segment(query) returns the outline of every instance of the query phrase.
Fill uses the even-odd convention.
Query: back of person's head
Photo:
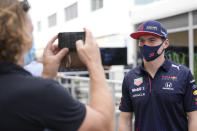
[[[26,9],[25,7],[22,3],[17,0],[0,0],[0,62],[9,62],[16,63],[20,56],[23,52],[26,47],[26,46],[31,44],[31,40],[28,36],[27,25],[27,16],[28,6]]]

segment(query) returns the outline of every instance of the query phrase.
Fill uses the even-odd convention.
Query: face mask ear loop
[[[165,48],[163,48],[161,53],[157,55],[161,55],[165,50]],[[163,45],[166,39],[161,43],[161,47]]]

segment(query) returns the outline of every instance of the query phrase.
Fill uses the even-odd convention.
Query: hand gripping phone
[[[69,49],[69,53],[63,58],[60,65],[60,69],[86,69],[85,65],[81,62],[78,56],[76,49],[76,42],[77,40],[81,40],[85,41],[85,32],[62,32],[58,34],[58,48],[60,49],[64,48],[68,48]]]

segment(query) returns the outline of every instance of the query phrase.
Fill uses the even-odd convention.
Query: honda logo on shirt
[[[172,83],[170,82],[166,82],[165,85],[166,86],[161,89],[166,90],[174,90],[173,86],[172,88]]]
[[[165,85],[165,87],[170,88],[172,87],[172,83],[170,82],[166,82]]]

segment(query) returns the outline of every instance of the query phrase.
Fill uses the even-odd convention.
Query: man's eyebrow
[[[142,39],[138,39],[138,41],[144,41],[144,39],[140,38]]]
[[[151,37],[147,39],[151,40],[155,40],[157,38],[153,37]]]

